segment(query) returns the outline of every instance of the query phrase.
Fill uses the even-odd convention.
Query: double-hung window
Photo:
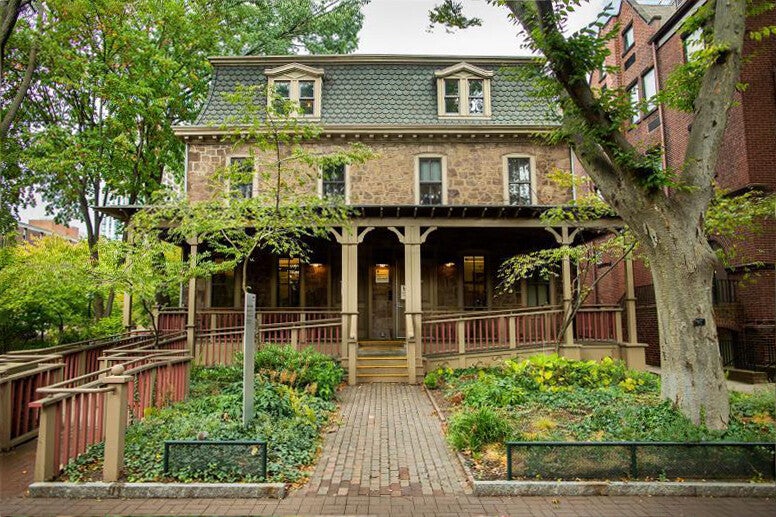
[[[518,156],[507,156],[505,159],[505,202],[510,205],[530,205],[534,203],[532,181],[533,177],[532,170],[532,161],[530,157]]]
[[[346,165],[331,165],[333,166],[324,167],[321,174],[321,194],[322,198],[337,199],[344,201],[346,198]]]
[[[253,197],[253,165],[250,157],[232,157],[230,160],[230,166],[232,167],[233,181],[230,182],[231,186],[231,191],[236,197],[249,198]]]
[[[282,113],[284,104],[289,101],[293,102],[297,108],[290,115],[317,120],[321,115],[322,82],[323,70],[296,63],[291,63],[276,68],[264,70],[268,83],[268,106],[272,105],[275,111]]]
[[[623,53],[627,52],[634,46],[635,42],[634,29],[632,25],[631,25],[623,31],[622,36],[623,49]]]
[[[444,161],[442,157],[419,157],[417,160],[417,183],[416,198],[417,204],[424,205],[440,205],[446,203],[446,194],[444,182],[445,177],[444,168]]]
[[[645,112],[648,113],[652,111],[656,106],[655,97],[657,93],[657,88],[655,72],[654,68],[649,68],[642,76],[642,82],[644,97],[646,104]]]
[[[638,108],[640,99],[638,82],[634,82],[632,86],[628,88],[627,92],[630,100],[630,104],[633,110],[632,119],[631,119],[634,124],[638,122],[640,118],[640,113]]]
[[[491,97],[490,92],[491,80],[495,72],[486,70],[463,62],[434,73],[437,78],[438,112],[438,117],[491,117]]]

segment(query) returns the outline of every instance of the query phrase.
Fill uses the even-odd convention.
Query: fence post
[[[623,343],[623,334],[622,317],[622,313],[620,310],[616,310],[614,315],[615,319],[615,339],[617,343]]]
[[[12,424],[11,421],[13,412],[12,408],[11,387],[11,382],[0,382],[0,451],[4,451],[10,449],[11,433]]]
[[[299,329],[297,328],[293,328],[291,329],[291,333],[290,340],[291,340],[290,344],[292,348],[296,349],[298,348],[299,340]]]
[[[124,443],[127,420],[127,409],[128,383],[133,377],[124,375],[124,368],[121,364],[111,368],[110,376],[104,377],[103,382],[108,385],[113,385],[115,389],[106,393],[105,416],[105,442],[103,476],[103,482],[114,482],[118,480],[123,466]]]
[[[510,316],[507,321],[508,325],[509,349],[515,349],[517,345],[516,319],[516,316]]]
[[[34,474],[34,482],[41,482],[48,481],[54,477],[57,466],[55,465],[58,461],[54,454],[56,445],[55,436],[58,412],[58,403],[46,405],[41,405],[39,415],[39,426]]]
[[[463,368],[466,366],[465,361],[466,348],[465,321],[460,318],[456,323],[456,335],[458,347],[459,361],[459,367]]]

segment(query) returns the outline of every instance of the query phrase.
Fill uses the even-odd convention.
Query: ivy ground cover
[[[701,426],[695,426],[667,401],[660,398],[659,377],[650,373],[627,370],[623,362],[606,358],[601,361],[574,361],[555,355],[537,355],[523,361],[507,360],[498,367],[435,370],[427,374],[424,381],[448,414],[447,438],[453,446],[464,454],[475,476],[480,479],[505,479],[506,465],[505,441],[695,441],[766,442],[776,440],[776,419],[773,391],[746,394],[731,392],[731,423],[726,431],[713,431]]]
[[[267,481],[295,483],[303,481],[316,458],[320,445],[322,432],[336,409],[334,400],[336,388],[342,381],[344,372],[334,360],[310,349],[300,352],[289,347],[267,346],[257,352],[256,362],[255,395],[256,416],[246,429],[242,424],[242,366],[196,368],[192,369],[190,397],[187,401],[165,408],[147,410],[143,419],[128,426],[125,441],[125,480],[130,482],[159,481],[249,482],[264,481],[243,473],[236,465],[213,464],[204,472],[177,471],[175,478],[163,473],[163,445],[165,440],[266,440],[268,444]],[[98,444],[67,466],[62,480],[77,481],[98,479],[102,468],[103,446]]]

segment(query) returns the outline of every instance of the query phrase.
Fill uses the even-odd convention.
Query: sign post
[[[247,428],[254,415],[254,389],[255,367],[255,357],[256,295],[251,293],[245,293],[245,312],[244,319],[245,323],[244,330],[243,355],[243,382],[244,386],[243,393],[243,426]]]

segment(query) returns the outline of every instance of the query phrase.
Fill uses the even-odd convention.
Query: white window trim
[[[277,81],[289,81],[289,99],[299,104],[299,85],[300,81],[314,81],[314,109],[312,114],[308,114],[294,113],[293,116],[307,120],[318,121],[321,117],[322,93],[322,78],[324,73],[323,69],[315,68],[297,63],[292,63],[271,69],[265,69],[263,73],[267,76],[268,84],[268,92],[274,91],[274,83]],[[271,95],[267,95],[267,106],[269,107],[272,99]]]
[[[524,153],[510,153],[502,156],[503,197],[504,204],[510,206],[522,206],[520,205],[510,205],[509,188],[509,177],[508,160],[511,158],[529,158],[530,174],[530,188],[531,202],[529,206],[538,204],[538,198],[536,188],[536,161],[535,156]]]
[[[251,198],[255,198],[258,192],[258,176],[256,173],[255,161],[252,168],[253,172],[252,174],[251,189]],[[235,154],[227,157],[227,166],[231,168],[233,164],[233,160],[238,159],[245,159],[250,161],[252,159],[251,156],[242,154]],[[231,180],[228,180],[226,183],[227,192],[231,192]]]
[[[437,85],[438,116],[442,118],[454,119],[467,118],[489,119],[492,115],[491,106],[491,79],[495,73],[469,64],[462,62],[442,70],[436,71]],[[470,79],[483,81],[483,114],[469,114],[469,83]],[[458,78],[459,84],[458,92],[459,98],[459,113],[447,113],[445,109],[445,80],[453,80]]]
[[[344,166],[345,197],[344,202],[348,206],[350,203],[350,165],[346,164]],[[319,169],[318,175],[317,186],[317,192],[320,199],[323,199],[323,170]]]
[[[440,159],[441,163],[442,200],[441,205],[448,205],[447,170],[447,160],[446,155],[429,153],[419,154],[414,156],[414,197],[415,205],[420,205],[420,165],[420,159],[429,158],[436,158]],[[428,205],[431,206],[440,206],[438,205]]]
[[[642,99],[641,86],[638,77],[626,90],[631,106],[635,110],[632,116],[631,120],[631,124],[636,124],[640,122],[642,118],[642,114],[639,105]],[[635,89],[636,94],[635,105],[634,104],[634,100],[631,92]]]

